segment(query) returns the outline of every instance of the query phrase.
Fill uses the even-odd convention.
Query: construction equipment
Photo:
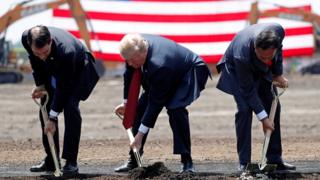
[[[249,15],[249,20],[250,24],[256,24],[259,18],[262,17],[275,17],[293,20],[308,22],[312,23],[314,25],[319,26],[320,24],[320,16],[312,12],[306,10],[302,8],[290,7],[278,6],[281,8],[274,10],[260,11],[258,8],[258,3],[257,1],[251,4],[251,9]]]
[[[86,14],[79,0],[57,0],[49,2],[43,3],[38,4],[28,5],[32,0],[28,0],[20,3],[6,13],[2,16],[0,18],[0,33],[5,32],[9,26],[18,20],[28,16],[42,12],[46,10],[55,8],[59,7],[59,6],[67,3],[68,4],[72,14],[79,28],[81,38],[85,41],[87,47],[91,52],[90,38],[90,34],[88,29],[86,25],[86,18],[87,20]]]
[[[7,55],[12,54],[11,49],[6,46],[7,42],[5,38],[6,33],[9,26],[18,20],[28,16],[42,12],[46,10],[56,8],[64,4],[68,4],[72,15],[74,18],[78,26],[81,38],[83,39],[88,49],[88,50],[92,52],[92,48],[90,42],[90,34],[88,29],[86,23],[87,18],[86,13],[81,5],[80,0],[57,0],[49,2],[42,3],[36,4],[29,4],[34,0],[27,0],[18,4],[11,9],[3,15],[0,18],[0,66],[2,66],[2,69],[6,69],[9,61],[9,56]],[[104,69],[102,63],[98,62],[100,68],[100,74],[104,74]]]
[[[16,57],[15,53],[12,52],[14,51],[10,51],[11,47],[12,46],[10,42],[6,41],[5,40],[4,38],[0,38],[0,84],[7,83],[12,83],[21,82],[23,78],[23,77],[22,73],[16,70],[16,66],[9,60]]]
[[[61,172],[59,163],[58,158],[59,155],[57,155],[55,146],[54,142],[53,135],[51,132],[47,132],[47,136],[50,149],[53,159],[55,167],[55,172],[52,174],[56,177],[58,177],[62,176],[62,172]],[[45,124],[49,119],[48,114],[46,108],[47,102],[48,104],[49,96],[48,94],[45,90],[43,93],[45,97],[45,102],[42,106],[35,98],[34,101],[40,108],[41,114],[43,118]]]
[[[319,42],[320,40],[320,15],[314,13],[305,9],[306,8],[286,7],[278,5],[276,5],[280,7],[279,9],[262,11],[258,9],[258,1],[256,1],[251,4],[251,7],[248,20],[250,24],[255,24],[257,23],[259,18],[264,17],[275,17],[285,19],[307,22],[311,22],[313,26],[315,31],[314,32],[315,37]]]

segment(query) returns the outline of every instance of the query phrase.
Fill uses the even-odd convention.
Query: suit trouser
[[[252,117],[253,109],[247,104],[243,97],[239,95],[234,95],[234,98],[237,105],[237,112],[235,116],[235,123],[237,139],[237,150],[240,164],[246,164],[251,162],[251,139]],[[282,162],[282,149],[281,142],[280,119],[280,115],[281,109],[279,101],[278,103],[274,120],[274,125],[275,129],[272,134],[270,140],[269,147],[267,153],[267,157],[268,163],[278,163]],[[260,79],[257,83],[258,90],[258,94],[266,111],[269,115],[273,98],[271,91],[271,83],[264,79]]]
[[[81,132],[81,128],[82,120],[79,107],[80,98],[77,92],[75,92],[68,98],[65,107],[63,108],[64,114],[65,125],[64,140],[62,158],[67,160],[68,162],[72,162],[76,163],[77,161],[78,152],[80,140]],[[40,118],[42,130],[42,136],[43,144],[45,151],[47,155],[46,159],[46,163],[53,164],[53,162],[51,154],[49,145],[47,140],[47,136],[43,133],[44,125],[43,119],[40,114]],[[54,140],[58,156],[59,154],[59,140],[58,125],[56,131],[54,135]],[[47,105],[47,109],[49,111],[53,96],[53,92],[49,92],[49,101]],[[44,97],[41,101],[44,103]]]
[[[183,107],[181,108],[173,109],[169,109],[168,108],[167,113],[169,116],[169,120],[170,124],[173,134],[173,139],[174,143],[173,152],[175,154],[191,154],[191,145],[190,134],[189,121],[187,108]],[[139,99],[137,110],[137,115],[132,128],[133,134],[136,135],[140,126],[142,118],[146,109],[148,101],[147,94],[143,93]],[[143,138],[140,153],[143,153],[143,148],[148,134],[144,134],[146,135]],[[133,154],[131,150],[129,154],[130,154],[133,160]]]
[[[64,136],[64,140],[62,158],[67,160],[68,162],[72,162],[76,163],[78,154],[80,140],[82,119],[80,112],[79,105],[80,100],[79,97],[75,96],[72,95],[67,101],[66,105],[64,108],[65,129]]]

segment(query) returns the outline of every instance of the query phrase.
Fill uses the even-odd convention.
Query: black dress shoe
[[[45,160],[42,160],[42,161],[38,163],[38,164],[31,167],[30,170],[32,172],[53,172],[55,171],[55,167],[52,165],[50,165],[46,164]]]
[[[278,163],[277,166],[276,170],[296,170],[296,166],[293,165],[285,162],[281,162],[283,163]]]
[[[130,158],[122,165],[114,169],[115,172],[127,172],[137,167],[138,167],[137,163],[135,159],[131,157],[132,158]]]
[[[186,163],[182,163],[182,168],[180,172],[181,173],[187,172],[194,173],[195,171],[194,167],[192,162],[184,162]]]
[[[66,162],[66,163],[62,170],[64,176],[67,176],[74,175],[78,174],[78,168],[77,163]]]

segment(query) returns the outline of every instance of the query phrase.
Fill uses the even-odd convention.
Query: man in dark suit
[[[140,153],[143,154],[143,149],[149,129],[154,127],[157,118],[163,107],[166,107],[169,118],[170,125],[173,133],[174,149],[173,154],[181,154],[182,172],[189,171],[193,172],[194,170],[191,154],[191,147],[189,123],[188,112],[186,108],[189,105],[200,96],[200,92],[204,89],[210,72],[207,66],[199,56],[187,49],[170,40],[157,35],[137,34],[128,34],[120,41],[120,53],[122,58],[126,60],[126,70],[124,74],[124,99],[126,100],[128,96],[129,86],[134,69],[142,69],[142,86],[144,90],[139,99],[136,118],[133,125],[132,129],[135,139],[131,146],[140,149]],[[130,151],[130,158],[124,165],[115,169],[116,172],[126,172],[138,166],[132,151]],[[116,113],[124,115],[126,101],[115,108]]]
[[[257,115],[258,120],[262,123],[264,132],[268,129],[273,131],[267,153],[267,157],[268,163],[277,164],[277,168],[280,170],[296,169],[294,166],[284,162],[282,158],[282,151],[280,129],[280,103],[278,104],[273,124],[268,117],[270,110],[273,97],[270,90],[272,81],[276,82],[278,86],[283,88],[288,87],[288,80],[282,75],[283,71],[282,62],[282,44],[285,34],[284,30],[279,24],[273,23],[252,25],[239,32],[234,38],[227,49],[222,59],[217,65],[217,71],[222,72],[216,88],[234,96],[238,111],[235,116],[235,121],[237,140],[237,150],[240,163],[239,170],[243,171],[247,164],[251,162],[251,135],[252,111]]]
[[[43,144],[46,154],[46,158],[37,165],[31,167],[30,171],[35,172],[50,171],[54,171],[54,163],[50,151],[46,135],[47,132],[52,132],[58,156],[59,154],[59,144],[58,121],[58,116],[60,112],[64,111],[65,127],[64,140],[62,158],[66,159],[66,163],[63,169],[63,174],[74,174],[78,172],[77,159],[80,139],[82,119],[80,113],[79,104],[80,100],[86,100],[90,94],[97,82],[99,77],[94,66],[95,60],[82,43],[68,32],[57,28],[38,25],[25,31],[22,35],[22,43],[29,55],[29,59],[33,70],[33,75],[36,87],[32,91],[32,98],[41,98],[41,104],[45,102],[43,91],[47,91],[49,95],[49,102],[47,105],[49,120],[45,123],[40,112],[39,114],[41,123]]]

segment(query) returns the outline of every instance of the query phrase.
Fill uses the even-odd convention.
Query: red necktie
[[[270,60],[266,62],[267,66],[271,67],[273,63],[272,60]]]
[[[141,75],[142,75],[141,70],[140,68],[136,69],[135,70],[132,77],[129,89],[128,97],[127,101],[124,115],[124,119],[122,123],[125,128],[126,129],[131,128],[133,124],[134,120],[136,116],[136,111],[138,103],[138,98],[140,89]]]

